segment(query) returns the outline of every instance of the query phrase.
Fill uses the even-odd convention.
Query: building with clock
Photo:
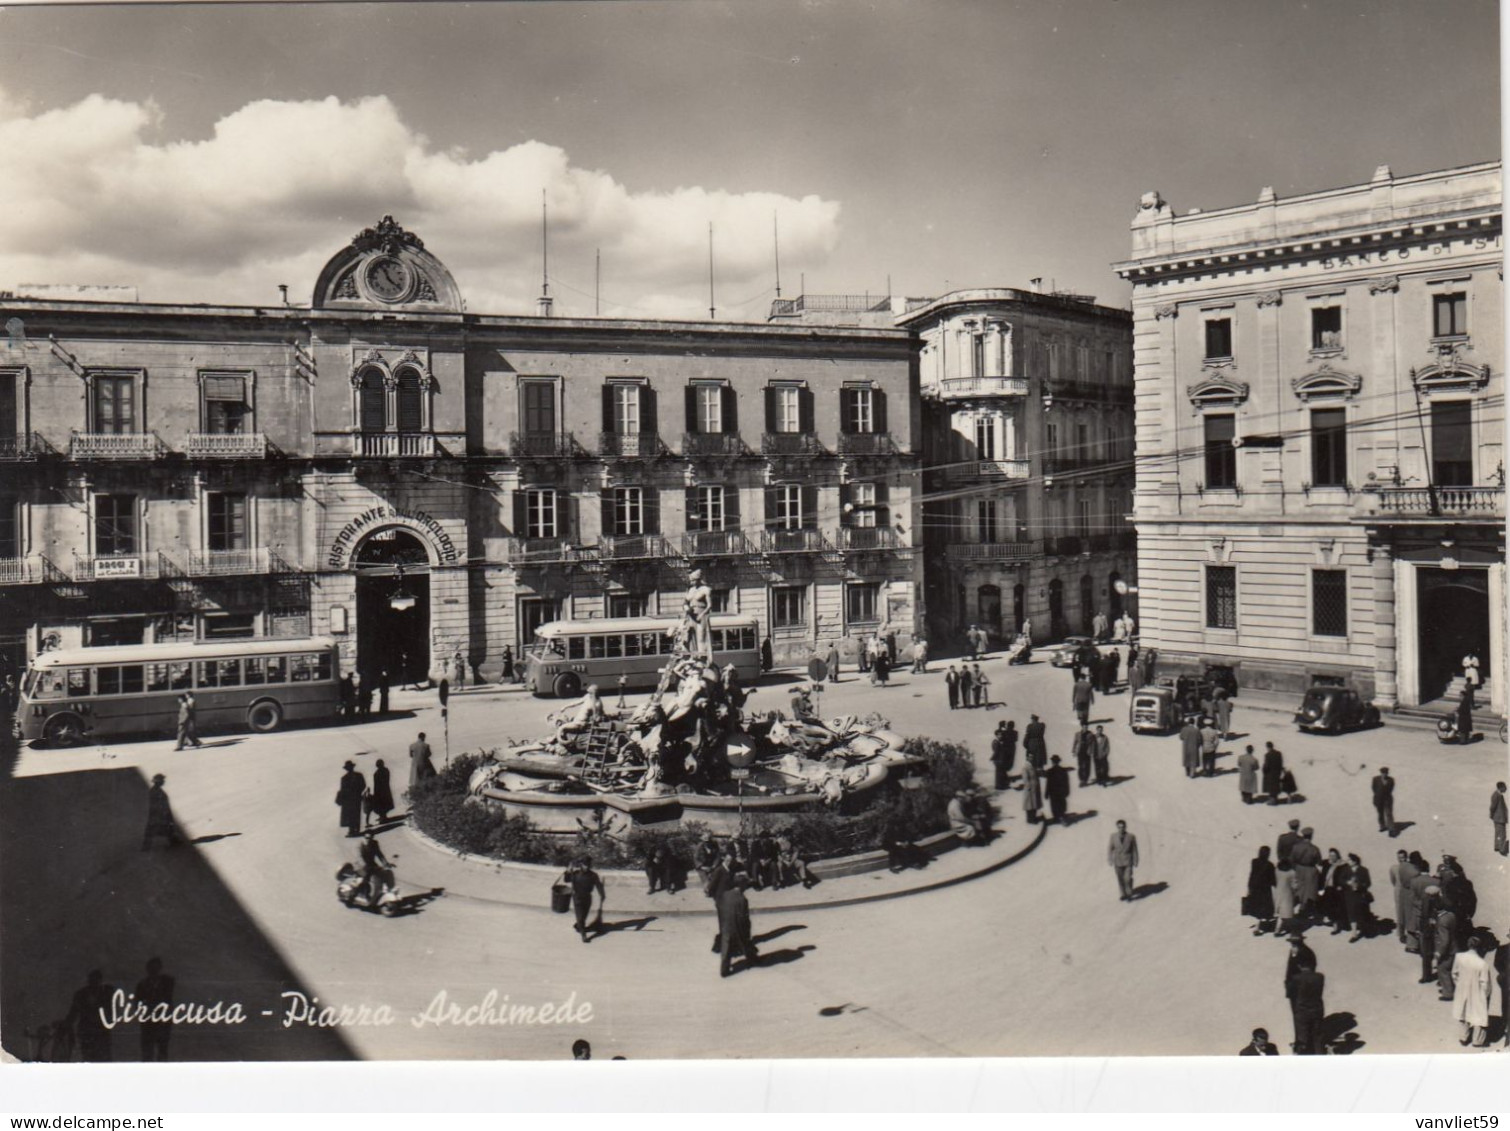
[[[543,620],[679,612],[690,569],[701,568],[719,607],[756,615],[781,660],[806,659],[815,643],[887,629],[907,642],[921,615],[915,532],[918,350],[915,335],[897,329],[523,316],[468,314],[452,275],[419,238],[387,217],[340,249],[319,273],[309,305],[217,306],[3,296],[0,306],[8,331],[0,356],[0,649],[11,666],[44,648],[206,638],[335,635],[349,666],[417,678],[457,655],[482,675],[495,675],[506,647],[517,657]]]

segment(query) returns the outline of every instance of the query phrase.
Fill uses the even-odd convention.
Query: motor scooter
[[[370,885],[364,886],[360,868],[347,861],[336,874],[337,884],[337,896],[345,906],[376,912],[390,918],[399,908],[401,901],[397,891],[392,871],[388,869],[379,869],[373,877]]]

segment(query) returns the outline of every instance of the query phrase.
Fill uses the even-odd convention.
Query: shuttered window
[[[202,378],[201,388],[204,429],[207,433],[219,435],[240,434],[247,430],[251,413],[245,376],[238,374],[209,374]]]
[[[247,510],[247,495],[238,493],[211,493],[208,497],[208,547],[212,551],[244,550],[248,548]]]
[[[1208,565],[1206,569],[1206,626],[1210,628],[1235,630],[1237,626],[1236,605],[1236,567]]]

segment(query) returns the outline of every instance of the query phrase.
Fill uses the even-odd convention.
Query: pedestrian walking
[[[1366,932],[1371,935],[1373,918],[1370,906],[1373,900],[1371,889],[1371,875],[1356,853],[1348,853],[1348,872],[1344,880],[1342,893],[1344,918],[1350,930],[1349,943],[1357,942]]]
[[[1200,770],[1202,745],[1200,732],[1192,719],[1186,718],[1179,733],[1182,755],[1182,762],[1187,779],[1195,777]]]
[[[196,712],[195,700],[190,692],[183,692],[178,699],[177,726],[175,751],[184,749],[187,744],[199,748],[202,744],[197,735]]]
[[[1023,795],[1023,809],[1028,823],[1035,824],[1041,820],[1041,812],[1043,804],[1041,776],[1037,766],[1030,760],[1025,760],[1022,785]]]
[[[1024,731],[1023,741],[1025,758],[1041,774],[1045,769],[1048,756],[1046,742],[1046,726],[1034,713]]]
[[[977,630],[977,626],[972,624],[967,630],[965,634],[967,659],[971,661],[978,659],[979,652]]]
[[[920,636],[912,643],[912,673],[917,674],[923,674],[927,673],[928,651],[927,640]]]
[[[1086,726],[1082,725],[1072,741],[1072,753],[1076,766],[1078,784],[1082,789],[1090,785],[1094,754],[1094,737]]]
[[[732,960],[737,955],[744,957],[746,969],[752,966],[758,958],[758,951],[753,941],[750,910],[745,891],[749,884],[749,877],[742,872],[734,875],[729,886],[720,893],[716,901],[719,932],[720,977],[728,977],[732,971]]]
[[[1252,932],[1256,938],[1274,927],[1275,911],[1274,891],[1277,881],[1276,869],[1270,858],[1269,846],[1261,844],[1255,858],[1251,861],[1246,893],[1242,902],[1242,912],[1255,920]]]
[[[175,978],[163,972],[162,958],[152,957],[146,964],[146,975],[135,987],[136,1003],[145,1008],[149,1017],[161,1006],[163,1014],[171,1014],[175,993]],[[173,1026],[171,1019],[159,1020],[143,1020],[139,1022],[139,1033],[141,1057],[142,1062],[166,1062],[168,1058],[168,1045]]]
[[[952,663],[946,671],[945,680],[950,710],[955,710],[959,707],[960,675],[958,670]]]
[[[1279,805],[1279,796],[1283,790],[1283,782],[1285,769],[1282,752],[1275,748],[1272,741],[1265,741],[1266,748],[1262,762],[1262,777],[1263,789],[1269,805]]]
[[[1314,958],[1300,960],[1296,973],[1287,980],[1287,995],[1290,999],[1295,1036],[1294,1052],[1298,1055],[1316,1055],[1324,1052],[1321,1028],[1326,1014],[1324,1002],[1325,977],[1316,971]]]
[[[876,654],[873,661],[874,677],[873,682],[880,687],[888,687],[891,664],[890,657],[883,647]]]
[[[348,720],[355,716],[357,693],[352,673],[348,672],[342,678],[339,687],[339,712],[341,717]]]
[[[1102,611],[1097,610],[1092,619],[1092,634],[1095,641],[1100,642],[1104,641],[1108,628],[1108,619]]]
[[[959,679],[959,695],[961,708],[969,708],[974,706],[973,678],[968,664],[962,664]]]
[[[1392,838],[1395,834],[1395,825],[1393,811],[1393,803],[1395,784],[1388,767],[1381,767],[1379,772],[1371,781],[1373,803],[1378,821],[1379,831],[1388,833]]]
[[[974,706],[982,708],[989,708],[991,704],[989,693],[990,681],[977,662],[972,668],[971,677],[971,685],[974,698]]]
[[[1390,866],[1388,874],[1393,895],[1394,915],[1398,940],[1403,944],[1407,941],[1412,919],[1412,901],[1411,883],[1419,873],[1405,850],[1401,849],[1396,852],[1396,862]]]
[[[1138,691],[1144,682],[1139,650],[1138,646],[1134,643],[1129,645],[1126,666],[1127,680],[1129,691],[1134,692]]]
[[[1016,732],[1008,720],[999,723],[992,739],[992,749],[991,758],[995,771],[994,787],[998,790],[1004,790],[1010,787],[1010,776],[1017,738]]]
[[[182,841],[171,807],[169,799],[164,789],[165,775],[157,774],[152,777],[147,799],[147,816],[142,845],[142,850],[147,852],[153,839],[160,836],[166,838],[170,847],[177,847]]]
[[[389,711],[389,702],[391,686],[390,676],[386,667],[379,670],[378,682],[379,714],[386,715]]]
[[[1510,842],[1507,842],[1507,820],[1510,820],[1510,809],[1507,805],[1506,791],[1507,787],[1505,782],[1496,782],[1495,790],[1491,795],[1489,816],[1494,829],[1494,851],[1502,856],[1510,854]]]
[[[1202,763],[1202,771],[1204,776],[1211,777],[1215,775],[1216,765],[1221,739],[1220,734],[1210,719],[1206,717],[1200,730]]]
[[[1294,932],[1298,936],[1301,926],[1297,913],[1297,887],[1292,866],[1287,862],[1281,862],[1276,865],[1276,880],[1274,894],[1276,925],[1276,936],[1283,938]]]
[[[1139,862],[1137,842],[1135,836],[1127,831],[1126,821],[1119,819],[1116,823],[1116,831],[1111,836],[1108,847],[1108,863],[1115,870],[1120,892],[1120,899],[1124,901],[1132,901],[1134,897],[1134,884],[1133,873]]]
[[[1063,825],[1067,811],[1067,802],[1070,792],[1070,779],[1068,769],[1062,766],[1058,756],[1052,756],[1051,765],[1045,773],[1045,791],[1051,811],[1050,822]]]
[[[1290,862],[1294,870],[1298,889],[1298,911],[1303,917],[1315,914],[1320,888],[1320,866],[1323,858],[1320,849],[1313,843],[1314,829],[1307,827],[1301,831],[1302,839],[1294,845],[1290,853]]]
[[[1464,675],[1464,689],[1470,711],[1476,707],[1476,692],[1482,681],[1480,670],[1480,662],[1476,654],[1471,651],[1462,658],[1461,664]]]
[[[395,804],[391,786],[391,778],[390,771],[382,758],[376,759],[368,805],[369,824],[374,815],[379,822],[386,823]]]
[[[1233,705],[1225,688],[1217,688],[1214,694],[1213,705],[1216,726],[1223,740],[1231,739],[1232,733],[1231,724]]]
[[[1250,743],[1236,761],[1239,774],[1239,790],[1244,805],[1251,805],[1258,790],[1259,780],[1259,762],[1254,752],[1254,748]]]
[[[349,760],[344,763],[343,772],[335,799],[340,811],[340,823],[346,828],[348,838],[361,836],[363,799],[367,791],[365,779],[356,769],[354,762]]]
[[[597,917],[590,929],[594,931],[602,927],[603,902],[607,899],[603,879],[592,869],[590,857],[578,857],[558,882],[570,885],[575,929],[584,944],[590,942],[590,931],[588,919],[592,909],[593,893],[597,894],[599,900]]]
[[[830,683],[839,683],[840,661],[840,653],[836,643],[830,643],[825,659],[827,670],[827,678]]]
[[[435,776],[436,772],[432,759],[432,751],[427,741],[425,732],[419,732],[416,741],[410,745],[409,752],[411,767],[409,786],[411,793],[423,782]]]
[[[1468,941],[1467,949],[1455,956],[1453,963],[1453,979],[1456,989],[1452,1015],[1461,1028],[1459,1044],[1486,1048],[1491,1017],[1503,1016],[1503,997],[1493,964],[1488,957],[1488,945],[1483,936],[1475,933]]]
[[[101,970],[92,970],[87,974],[86,985],[74,993],[68,1013],[63,1022],[64,1028],[74,1036],[81,1060],[87,1062],[108,1062],[113,1059],[111,1029],[105,1021],[112,1014],[112,1003],[117,991],[114,986],[104,983]]]
[[[1082,676],[1077,678],[1072,689],[1072,707],[1081,726],[1085,727],[1088,723],[1090,709],[1095,699],[1094,691],[1089,681]]]
[[[1110,756],[1110,737],[1104,733],[1104,726],[1098,725],[1093,741],[1093,763],[1095,774],[1095,783],[1104,787],[1111,784],[1109,760]]]

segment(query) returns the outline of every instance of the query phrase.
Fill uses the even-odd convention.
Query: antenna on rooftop
[[[537,304],[539,314],[545,318],[552,314],[553,300],[549,295],[548,272],[548,217],[546,195],[546,190],[542,187],[542,292]]]
[[[716,319],[716,309],[714,299],[714,270],[713,247],[713,225],[711,220],[708,227],[709,277],[709,291],[710,301],[709,312],[710,320]]]
[[[779,251],[779,226],[777,213],[773,211],[773,244],[775,267],[775,297],[779,299],[781,295]]]

